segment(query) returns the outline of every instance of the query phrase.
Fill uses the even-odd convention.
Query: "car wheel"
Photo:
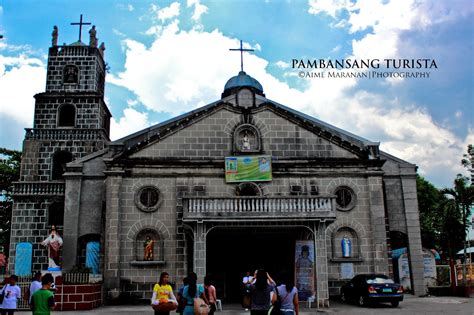
[[[392,307],[398,307],[399,303],[399,301],[392,301],[391,303]]]
[[[365,296],[360,296],[358,302],[359,306],[365,306],[367,303],[365,298],[363,297]]]
[[[342,292],[341,295],[341,301],[346,302],[347,302],[346,296],[344,292]]]

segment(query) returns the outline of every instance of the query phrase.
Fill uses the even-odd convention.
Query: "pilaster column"
[[[426,289],[424,285],[424,266],[422,249],[420,228],[416,184],[416,177],[402,177],[401,181],[403,197],[403,201],[405,210],[405,216],[408,238],[408,243],[409,259],[411,278],[413,293],[416,295],[422,295],[426,294]]]
[[[383,186],[383,181],[381,176],[369,176],[368,179],[369,197],[370,217],[373,236],[373,260],[374,272],[388,275],[389,271],[388,265],[387,240],[387,233],[385,221]]]
[[[115,171],[109,171],[103,172],[107,175],[106,184],[106,221],[107,223],[105,229],[105,252],[104,285],[108,293],[108,297],[113,299],[118,298],[120,291],[120,234],[121,224],[120,220],[121,204],[120,200],[122,183],[124,171],[119,170]]]
[[[206,274],[206,235],[207,229],[205,223],[201,222],[197,222],[194,231],[194,271],[197,275],[199,279],[203,279]]]
[[[64,210],[63,253],[63,269],[67,271],[77,264],[78,241],[79,235],[80,207],[81,202],[82,170],[73,172],[68,172],[64,174],[65,182],[65,197]]]
[[[312,227],[314,236],[315,250],[315,262],[316,266],[315,270],[316,294],[317,303],[318,306],[327,307],[329,306],[328,275],[328,269],[327,262],[328,260],[326,244],[326,224],[321,222],[315,222]]]

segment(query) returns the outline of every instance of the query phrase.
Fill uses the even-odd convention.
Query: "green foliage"
[[[20,151],[11,150],[4,148],[0,148],[0,190],[2,193],[4,199],[7,200],[11,199],[12,186],[12,182],[18,181],[20,176],[21,155]]]

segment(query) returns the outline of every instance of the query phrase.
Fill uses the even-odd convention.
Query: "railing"
[[[184,199],[184,210],[183,219],[187,220],[211,218],[221,218],[238,217],[242,218],[249,217],[275,218],[282,217],[289,217],[309,219],[314,218],[331,218],[335,217],[335,197],[305,197],[237,197],[233,198],[217,197],[192,197]]]
[[[105,132],[105,130],[101,129],[45,129],[29,128],[25,128],[26,132],[25,139],[28,140],[96,140],[107,139]]]
[[[60,182],[15,182],[13,189],[13,195],[18,196],[40,195],[45,196],[53,196],[64,195],[65,191],[65,187],[64,183]]]

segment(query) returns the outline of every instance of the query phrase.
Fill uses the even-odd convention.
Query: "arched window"
[[[239,184],[236,188],[236,195],[239,196],[258,196],[262,195],[261,189],[260,188],[257,184],[249,182],[250,183],[243,183]]]
[[[73,157],[71,153],[66,151],[58,151],[53,155],[52,164],[53,162],[52,173],[52,180],[61,180],[63,179],[63,175],[66,169],[66,164],[72,161]]]
[[[163,261],[163,241],[159,234],[155,229],[149,228],[145,228],[138,233],[136,237],[135,246],[135,251],[136,261],[151,261],[149,262]]]
[[[55,202],[50,205],[48,209],[48,226],[50,226],[54,225],[57,227],[62,227],[64,223],[64,203],[59,202]]]
[[[75,126],[76,110],[75,106],[70,104],[65,104],[60,107],[58,111],[58,127],[73,127]]]

